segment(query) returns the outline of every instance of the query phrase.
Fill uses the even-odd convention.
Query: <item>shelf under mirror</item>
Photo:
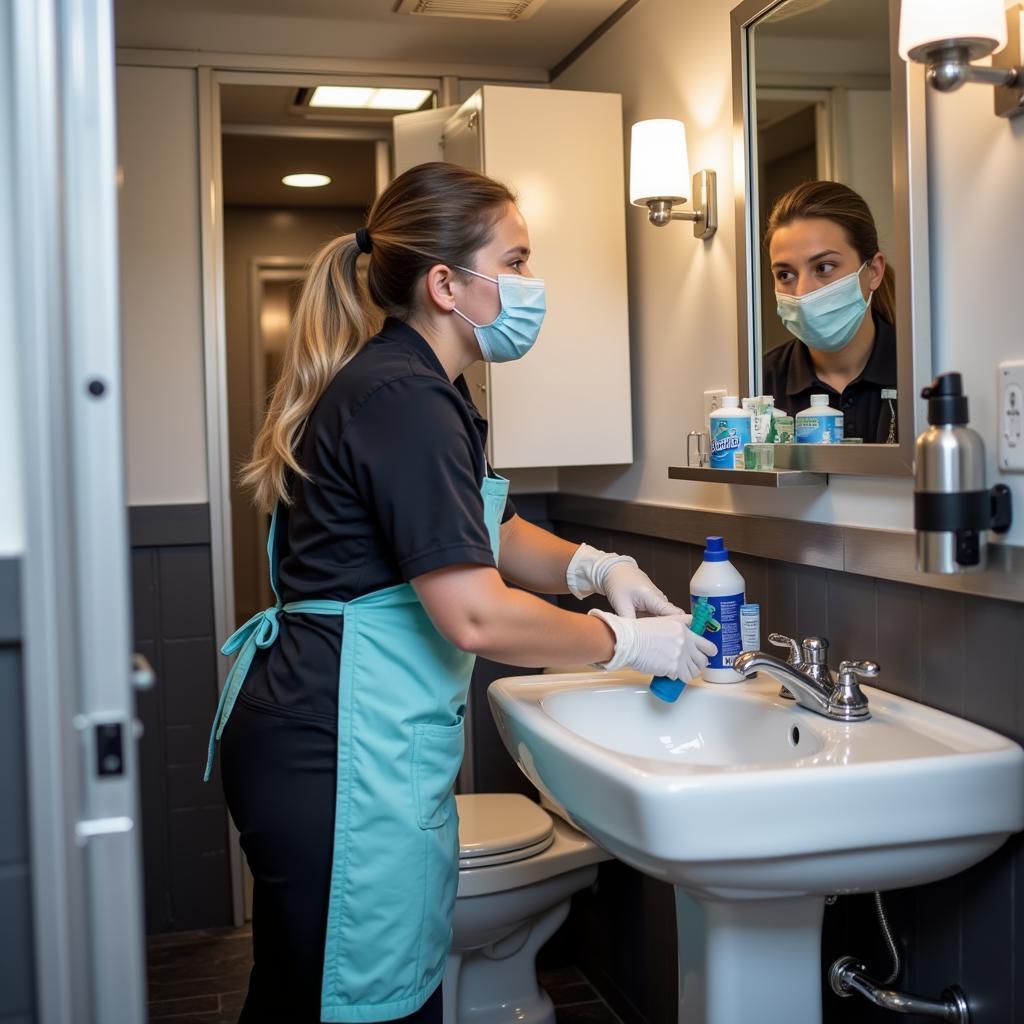
[[[672,479],[778,488],[786,488],[800,486],[826,486],[829,476],[825,473],[798,470],[774,469],[770,470],[721,469],[706,467],[671,466],[668,470],[668,476]]]

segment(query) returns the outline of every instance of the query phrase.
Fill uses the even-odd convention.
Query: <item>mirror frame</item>
[[[889,0],[890,64],[895,238],[889,255],[896,270],[898,421],[899,443],[894,445],[776,445],[776,468],[851,475],[902,476],[912,475],[915,438],[926,422],[921,390],[932,379],[926,130],[926,70],[923,65],[902,61],[897,46],[901,0]],[[749,31],[763,16],[787,0],[741,0],[731,11],[733,89],[736,246],[740,395],[757,394],[755,339],[755,282],[760,276],[761,226],[758,221],[754,146],[748,144],[754,86],[749,77]]]

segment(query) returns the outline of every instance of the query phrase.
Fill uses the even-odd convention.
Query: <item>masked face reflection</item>
[[[788,330],[810,348],[821,353],[839,353],[855,338],[864,324],[874,291],[881,282],[885,264],[884,258],[879,252],[866,260],[854,249],[841,225],[822,216],[797,219],[777,229],[771,237],[770,254],[778,314]]]

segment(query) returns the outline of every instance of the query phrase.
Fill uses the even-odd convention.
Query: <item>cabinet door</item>
[[[482,93],[478,91],[466,101],[450,119],[445,126],[442,138],[442,143],[445,160],[479,172],[489,173],[484,166],[483,147],[483,127],[481,115]]]
[[[491,459],[499,469],[631,463],[632,433],[626,261],[621,99],[617,94],[486,86],[467,101],[445,129],[445,158],[471,167],[476,143],[482,148],[482,170],[515,190],[531,236],[531,269],[548,285],[548,312],[537,345],[523,360],[487,366],[487,406],[491,427]]]
[[[445,125],[458,109],[456,105],[397,115],[392,119],[394,151],[394,165],[393,172],[396,177],[404,171],[421,163],[445,160],[442,137]]]

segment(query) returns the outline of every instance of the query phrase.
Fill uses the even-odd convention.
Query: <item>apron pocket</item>
[[[444,824],[450,816],[453,804],[453,790],[464,752],[464,718],[460,713],[453,725],[418,724],[414,726],[413,751],[413,782],[418,824],[421,829],[435,829]]]

